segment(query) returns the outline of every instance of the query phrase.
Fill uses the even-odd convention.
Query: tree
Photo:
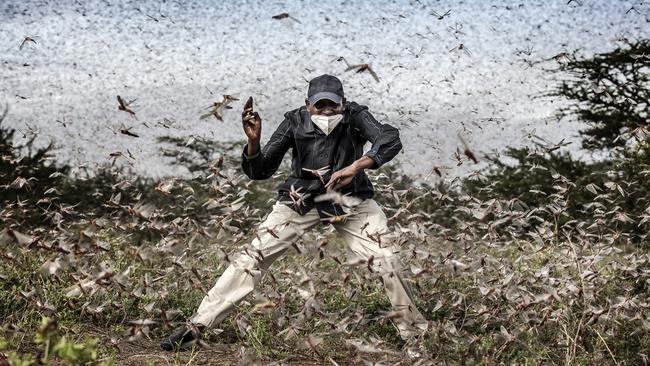
[[[553,91],[550,95],[568,98],[572,103],[559,111],[559,118],[575,116],[580,121],[587,124],[588,128],[582,131],[583,147],[590,150],[604,150],[624,147],[638,138],[649,125],[650,75],[650,39],[633,42],[627,42],[625,47],[584,59],[571,59],[560,67],[560,71],[568,72],[570,77],[562,81],[557,89]]]
[[[576,222],[612,232],[616,237],[627,238],[637,243],[648,243],[648,229],[650,225],[650,208],[648,198],[650,194],[650,131],[649,101],[650,97],[650,40],[642,40],[608,52],[581,59],[572,58],[559,69],[563,78],[556,89],[547,95],[566,97],[569,103],[558,111],[559,117],[571,123],[578,121],[587,124],[587,128],[581,131],[582,143],[584,149],[611,153],[603,159],[593,162],[586,162],[575,159],[568,153],[539,146],[528,148],[510,148],[500,154],[488,155],[490,166],[485,173],[488,183],[465,181],[465,187],[471,194],[484,200],[492,198],[517,199],[533,209],[548,208],[560,201],[565,215],[558,223]],[[507,164],[502,157],[514,160],[514,164]],[[558,188],[563,191],[561,197],[557,195]],[[558,185],[558,180],[569,183]]]
[[[69,172],[69,167],[65,165],[57,166],[51,161],[52,145],[40,148],[34,148],[33,144],[36,136],[31,136],[24,144],[14,144],[14,137],[16,130],[2,125],[9,109],[8,105],[0,117],[0,206],[5,208],[16,207],[18,214],[14,215],[7,211],[0,211],[0,217],[21,224],[35,224],[43,219],[41,206],[45,207],[51,203],[53,192],[48,190],[61,184]]]

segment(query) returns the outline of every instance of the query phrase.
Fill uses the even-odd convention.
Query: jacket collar
[[[309,112],[305,106],[301,106],[299,110],[299,116],[305,133],[318,133],[325,134],[319,130],[311,120]],[[338,124],[345,124],[349,123],[350,115],[349,109],[347,105],[343,113],[343,119]]]

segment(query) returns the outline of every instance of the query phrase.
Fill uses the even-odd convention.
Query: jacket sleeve
[[[252,180],[261,180],[269,178],[276,172],[287,150],[293,146],[293,135],[291,129],[291,125],[289,116],[287,111],[284,116],[284,120],[280,124],[264,147],[259,150],[252,156],[247,155],[248,144],[245,145],[242,154],[242,168],[245,174]]]
[[[402,144],[400,138],[398,129],[388,124],[382,124],[378,122],[368,110],[368,106],[361,106],[357,104],[353,109],[352,120],[351,120],[353,128],[366,140],[372,143],[371,149],[363,155],[370,157],[376,164],[369,169],[376,169],[394,158],[402,148]]]

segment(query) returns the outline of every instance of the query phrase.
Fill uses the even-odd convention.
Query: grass
[[[447,273],[443,272],[435,277],[419,279],[417,304],[425,316],[440,329],[455,327],[456,336],[441,336],[434,331],[421,344],[433,355],[441,355],[450,351],[473,363],[490,363],[497,359],[520,364],[558,363],[589,364],[595,361],[606,363],[638,359],[650,345],[650,337],[631,320],[614,316],[615,323],[593,323],[586,327],[579,298],[571,305],[552,302],[544,306],[533,306],[530,311],[520,311],[520,316],[536,313],[567,312],[565,318],[512,330],[509,323],[489,321],[489,315],[479,315],[476,309],[483,303],[501,313],[518,311],[509,301],[498,297],[484,297],[478,292],[466,291],[475,286],[476,277],[463,271]],[[5,318],[14,319],[17,326],[27,330],[37,328],[43,313],[32,301],[20,297],[20,292],[36,286],[46,302],[55,307],[59,327],[71,341],[98,350],[100,355],[111,357],[116,351],[104,345],[95,345],[93,339],[84,341],[82,335],[92,327],[109,328],[113,334],[125,333],[125,322],[135,319],[157,317],[145,307],[155,301],[163,308],[180,310],[182,320],[192,314],[203,296],[201,289],[170,291],[164,296],[123,297],[99,315],[81,312],[85,300],[100,303],[113,298],[114,294],[97,294],[83,300],[69,299],[63,295],[71,282],[41,279],[38,283],[26,282],[48,257],[24,253],[16,257],[14,266],[3,265],[3,273],[9,273],[0,294],[0,313]],[[300,312],[304,303],[295,290],[286,287],[292,280],[291,276],[277,275],[279,286],[266,278],[260,286],[260,293],[284,291],[285,301],[282,310],[264,314],[249,314],[253,304],[242,306],[222,324],[223,334],[209,338],[222,343],[226,339],[250,347],[260,359],[289,359],[298,355],[305,357],[343,359],[348,355],[344,345],[345,336],[327,336],[314,350],[304,346],[303,341],[309,335],[327,332],[329,326],[315,317],[304,321],[296,336],[287,340],[276,335],[285,329],[284,323],[277,321],[282,316],[291,317]],[[356,279],[344,284],[335,279],[332,286],[315,285],[319,290],[316,297],[324,313],[352,314],[362,310],[368,319],[391,309],[379,279],[359,283]],[[555,263],[556,249],[551,248],[523,257],[520,249],[509,248],[483,248],[482,253],[498,259],[502,264],[513,263],[512,270],[516,278],[533,278],[540,270],[547,269],[550,276],[579,281],[579,273],[573,268]],[[395,327],[388,321],[372,320],[362,327],[351,328],[351,337],[366,339],[376,337],[388,344],[394,344],[398,337]],[[607,283],[595,292],[602,300],[642,294],[643,284],[636,281],[629,287],[621,287],[619,283]],[[92,258],[92,264],[100,263],[110,255],[114,261],[114,269],[117,274],[133,262],[114,240],[114,250]],[[616,275],[614,263],[623,263],[622,253],[611,253],[592,268],[606,277]],[[303,267],[312,259],[307,256],[289,255],[273,266],[272,270]],[[29,349],[32,339],[28,332],[3,339],[5,349]],[[201,257],[194,266],[211,263],[215,269],[202,279],[203,285],[210,286],[219,275],[218,255]],[[311,270],[328,274],[338,266],[334,261],[326,259],[316,263]],[[497,341],[501,325],[517,333],[516,339],[507,343]],[[131,271],[130,278],[142,278],[145,273],[154,274],[148,264]],[[249,326],[245,333],[239,334],[235,319],[245,315]],[[162,336],[169,330],[158,326],[151,333],[152,337]],[[340,250],[342,244],[331,238],[334,243],[332,250]],[[364,278],[363,269],[354,269],[360,278]],[[442,246],[436,249],[443,253],[450,248]],[[460,296],[463,301],[455,307],[449,305],[457,302]],[[355,290],[354,300],[350,301],[349,296]],[[444,305],[434,311],[439,301]]]
[[[407,229],[419,224],[430,231],[449,229],[445,234],[424,236],[405,230],[403,248],[404,270],[424,270],[419,276],[407,275],[415,294],[417,306],[430,322],[430,330],[416,343],[420,351],[437,363],[496,364],[641,364],[650,346],[649,331],[642,326],[648,317],[646,304],[650,265],[636,246],[614,246],[588,237],[571,237],[581,242],[569,242],[561,227],[541,225],[513,240],[502,232],[489,231],[483,222],[458,223],[472,218],[463,212],[454,213],[464,204],[476,209],[474,200],[440,201],[433,195],[423,196],[428,187],[410,190],[401,199],[421,197],[412,211],[432,214],[431,219],[398,219],[391,224]],[[14,349],[26,357],[37,355],[42,346],[34,341],[44,315],[56,316],[58,333],[72,344],[97,352],[97,360],[143,361],[141,353],[158,350],[158,340],[183,323],[195,311],[207,291],[226,267],[224,251],[232,255],[234,250],[252,239],[252,232],[240,229],[257,226],[268,206],[270,183],[258,186],[252,185],[251,209],[258,208],[257,214],[233,214],[225,223],[220,214],[185,208],[146,221],[124,214],[107,214],[110,224],[99,225],[91,238],[80,234],[90,225],[87,220],[77,221],[63,233],[49,227],[62,241],[76,244],[68,248],[87,251],[73,256],[49,247],[54,236],[44,231],[34,233],[45,238],[32,250],[13,245],[7,252],[13,259],[0,261],[2,336],[4,349]],[[340,364],[385,357],[393,361],[405,357],[403,353],[369,356],[345,343],[351,339],[378,340],[377,347],[395,352],[399,336],[393,323],[378,316],[392,310],[379,278],[361,266],[353,268],[336,263],[331,257],[344,258],[344,243],[331,233],[307,235],[300,244],[308,251],[300,256],[291,250],[271,267],[277,282],[265,276],[255,293],[218,326],[224,331],[206,338],[210,343],[244,347],[253,359],[326,362],[330,358]],[[99,287],[78,297],[65,296],[73,285],[98,276],[103,270],[111,273]],[[57,257],[69,263],[54,276],[40,276],[40,265]],[[147,344],[147,351],[119,351],[109,339],[125,342],[136,334],[135,343]],[[198,352],[181,355],[156,355],[174,364],[190,364],[203,356]],[[148,318],[157,322],[139,336],[131,321]],[[313,246],[317,239],[328,239],[327,256],[320,260]],[[256,300],[271,299],[277,306],[266,311],[252,312]],[[359,316],[361,325],[348,324],[343,332],[333,332],[341,321]],[[633,299],[629,306],[613,307],[622,298]],[[306,273],[312,278],[311,283],[295,286]],[[525,236],[548,228],[544,237]],[[379,178],[375,186],[380,190],[389,182]],[[384,193],[384,205],[397,208]],[[552,289],[557,293],[545,299],[544,294]],[[607,310],[596,319],[591,320],[600,309]],[[217,195],[199,192],[206,199]],[[205,202],[197,200],[189,205],[200,206]],[[350,281],[342,280],[349,271]]]

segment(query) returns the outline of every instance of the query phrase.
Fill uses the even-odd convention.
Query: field
[[[0,241],[2,246],[0,308],[3,353],[19,365],[40,359],[50,364],[76,364],[84,360],[107,364],[187,364],[271,362],[293,364],[427,364],[431,363],[508,364],[644,364],[650,344],[648,312],[650,261],[641,237],[628,228],[631,219],[622,209],[604,210],[631,194],[615,183],[581,186],[556,173],[546,204],[531,208],[520,199],[479,199],[494,187],[480,172],[464,178],[479,194],[472,196],[459,183],[431,185],[415,184],[389,167],[370,173],[380,202],[394,231],[406,275],[416,294],[418,306],[429,322],[429,331],[400,348],[397,332],[390,319],[391,308],[376,273],[369,271],[367,263],[346,263],[343,243],[326,224],[301,238],[295,252],[276,262],[258,290],[219,326],[208,333],[194,352],[166,353],[159,348],[159,340],[186,321],[239,247],[253,238],[254,230],[270,209],[282,171],[271,181],[251,182],[238,171],[237,153],[222,148],[216,159],[207,158],[194,179],[146,182],[113,170],[72,183],[58,182],[55,191],[28,181],[21,188],[33,186],[29,204],[19,197],[1,211],[5,225]],[[572,199],[578,194],[589,194],[592,200],[581,209],[590,220],[571,218]],[[69,196],[85,198],[78,206],[65,203]]]

